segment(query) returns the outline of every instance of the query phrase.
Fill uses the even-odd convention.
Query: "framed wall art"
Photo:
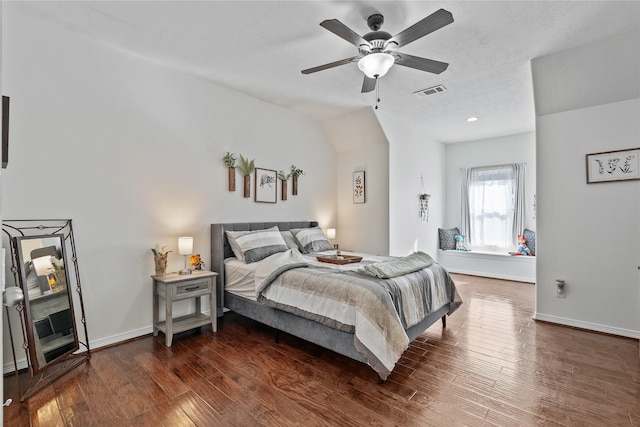
[[[587,154],[586,160],[587,184],[628,180],[636,180],[640,179],[640,148],[628,149],[597,153]]]
[[[353,173],[353,203],[365,203],[366,199],[365,198],[365,171],[357,171]]]
[[[277,203],[277,172],[274,170],[265,169],[255,167],[255,183],[254,188],[255,202],[273,203]]]

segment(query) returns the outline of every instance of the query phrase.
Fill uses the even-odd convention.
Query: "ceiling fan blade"
[[[361,93],[365,93],[373,91],[376,87],[377,79],[373,78],[371,78],[365,75],[364,78]]]
[[[330,63],[307,69],[300,71],[304,74],[309,74],[328,69],[353,62],[361,57],[356,56],[354,57],[348,58]]]
[[[329,19],[331,20],[326,20],[320,23],[321,26],[337,35],[355,46],[359,48],[362,46],[370,46],[370,43],[345,25],[336,19]]]
[[[391,43],[395,43],[397,47],[401,47],[410,43],[453,22],[454,22],[452,14],[448,11],[444,9],[439,9],[439,10],[430,15],[408,28],[389,39],[386,44],[388,47]]]
[[[402,53],[396,53],[396,64],[436,74],[439,74],[446,70],[449,64],[447,63],[410,55]]]

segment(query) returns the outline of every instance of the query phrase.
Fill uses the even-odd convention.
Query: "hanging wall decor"
[[[280,170],[277,173],[278,179],[282,180],[281,181],[281,200],[285,201],[287,200],[288,180],[291,176],[291,174],[285,174],[284,171]]]
[[[255,164],[254,160],[249,160],[240,154],[240,163],[238,166],[239,171],[243,175],[244,179],[243,188],[243,195],[246,199],[250,197],[250,185],[251,175],[255,169]]]
[[[223,157],[223,161],[225,165],[228,169],[228,191],[235,191],[236,189],[235,177],[236,171],[235,173],[236,164],[235,166],[236,159],[233,153],[227,152],[225,156]]]
[[[365,171],[358,171],[353,173],[353,203],[365,203]]]
[[[421,174],[421,193],[419,197],[419,211],[420,217],[422,221],[428,222],[429,218],[429,201],[430,195],[426,193],[425,194],[423,177]]]
[[[297,195],[298,193],[298,178],[300,175],[304,175],[304,171],[303,170],[298,168],[294,165],[292,165],[291,168],[290,174],[289,174],[292,178],[292,195]]]
[[[628,180],[636,180],[640,179],[640,148],[629,149],[590,154],[586,154],[587,184]]]
[[[429,194],[424,194],[424,193],[420,195],[420,217],[422,221],[428,222],[429,216],[429,207],[428,203],[430,196]]]
[[[273,203],[277,203],[277,172],[273,170],[261,168],[255,168],[254,198],[255,202]]]

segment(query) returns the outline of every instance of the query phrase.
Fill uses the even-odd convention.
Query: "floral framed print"
[[[640,148],[628,149],[589,154],[586,155],[587,184],[628,180],[636,180],[640,179]]]
[[[357,171],[353,173],[353,203],[365,203],[365,171]]]
[[[254,192],[255,202],[273,203],[277,203],[277,172],[273,170],[259,168],[255,167],[255,179]]]

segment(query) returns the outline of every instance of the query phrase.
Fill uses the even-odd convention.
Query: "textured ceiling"
[[[361,94],[362,74],[354,63],[309,75],[299,73],[303,69],[357,55],[356,48],[318,25],[325,19],[338,19],[359,34],[368,33],[366,18],[373,13],[382,13],[386,19],[382,29],[394,35],[440,8],[445,8],[453,14],[455,22],[404,47],[399,51],[450,63],[449,68],[439,76],[396,65],[380,81],[381,108],[408,118],[436,139],[445,142],[465,141],[534,130],[535,120],[533,94],[529,61],[533,58],[591,42],[640,27],[640,1],[467,1],[463,2],[345,1],[134,1],[4,2],[4,7],[39,18],[112,47],[172,68],[195,74],[305,115],[319,121],[376,104],[375,93]],[[448,89],[440,94],[419,98],[412,92],[440,84]],[[465,121],[468,116],[479,116],[480,120],[471,124]]]

